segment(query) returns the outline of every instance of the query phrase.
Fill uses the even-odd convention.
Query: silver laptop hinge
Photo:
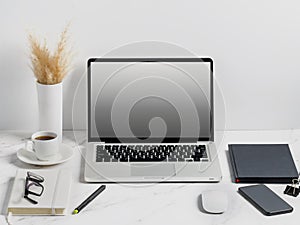
[[[213,142],[210,141],[197,141],[197,144],[209,144]]]

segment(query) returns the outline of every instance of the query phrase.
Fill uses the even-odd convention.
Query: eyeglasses
[[[44,182],[44,178],[43,177],[39,175],[28,171],[27,174],[25,185],[25,189],[24,198],[26,199],[33,204],[36,204],[39,203],[35,200],[29,197],[29,195],[40,196],[41,196],[44,190],[44,186],[40,183]]]

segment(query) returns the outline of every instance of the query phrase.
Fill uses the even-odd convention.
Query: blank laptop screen
[[[117,59],[99,58],[97,59],[89,59],[88,64],[88,138],[90,142],[94,142],[102,141],[112,143],[166,143],[209,141],[213,140],[213,70],[212,60],[208,58],[158,59],[135,59],[131,58]]]

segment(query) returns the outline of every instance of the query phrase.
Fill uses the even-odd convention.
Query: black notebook
[[[235,180],[236,183],[291,183],[293,179],[298,179],[298,172],[291,154],[288,144],[229,144],[229,153]]]

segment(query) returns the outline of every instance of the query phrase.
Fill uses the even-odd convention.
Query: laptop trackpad
[[[176,175],[175,165],[173,164],[131,164],[131,175],[134,176],[141,176],[145,177],[150,176],[156,176],[161,177],[172,176]]]

